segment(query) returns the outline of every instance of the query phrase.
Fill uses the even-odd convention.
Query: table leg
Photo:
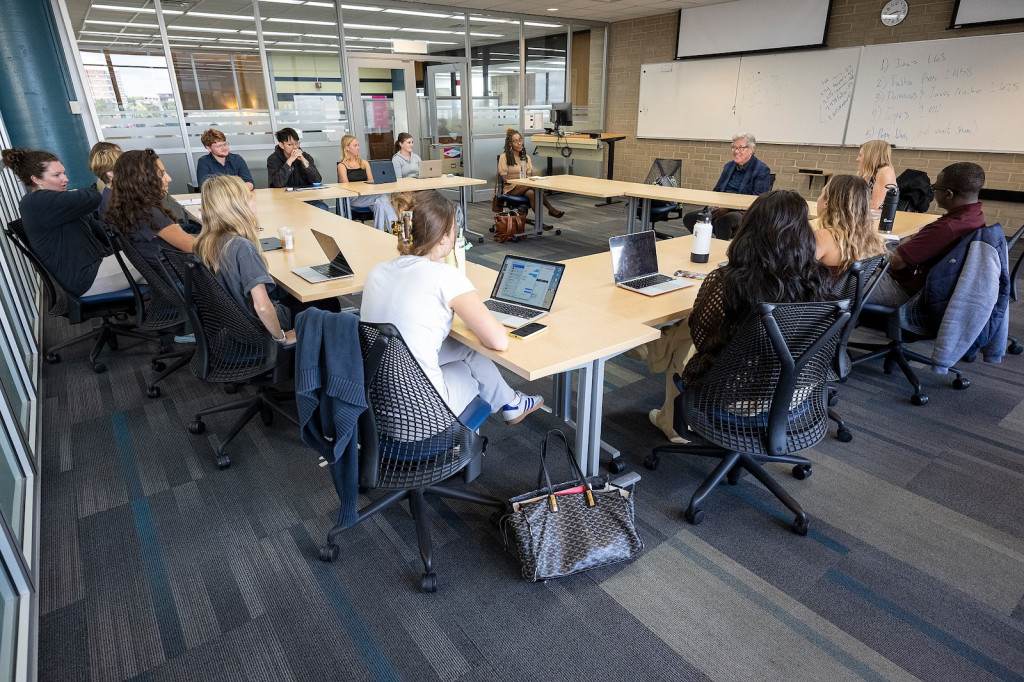
[[[477,237],[480,244],[484,242],[484,237],[482,233],[468,229],[468,213],[467,186],[464,185],[459,187],[460,195],[460,203],[462,210],[462,214],[465,221],[464,232]]]
[[[632,235],[636,230],[636,217],[639,199],[636,197],[628,197],[627,214],[627,233]]]
[[[593,400],[591,378],[592,368],[585,366],[580,368],[577,386],[577,404],[575,428],[576,432],[575,444],[577,460],[585,476],[595,475],[590,470],[590,445],[592,401]]]
[[[537,186],[535,196],[534,218],[535,224],[535,234],[540,237],[543,233],[543,222],[545,213],[544,202],[544,190]]]
[[[607,179],[612,180],[613,178],[615,140],[607,140],[605,141],[608,146],[608,166]],[[621,203],[621,200],[610,198],[612,197],[607,197],[604,202],[601,202],[594,205],[597,207],[601,207],[613,204]]]
[[[569,421],[571,412],[571,391],[572,375],[571,370],[553,375],[553,390],[554,396],[553,401],[552,412],[555,417],[563,419],[563,421]]]
[[[650,229],[651,223],[650,219],[652,200],[648,198],[644,198],[642,202],[641,231]]]
[[[351,220],[352,218],[350,197],[346,197],[342,199],[343,205],[343,209],[345,217]]]

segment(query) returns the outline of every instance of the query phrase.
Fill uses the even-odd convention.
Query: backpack
[[[899,189],[899,197],[898,210],[922,213],[927,211],[934,197],[934,193],[931,188],[930,178],[925,172],[913,169],[906,169],[897,177],[897,185]]]

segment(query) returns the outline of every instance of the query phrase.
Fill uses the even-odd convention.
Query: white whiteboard
[[[739,74],[737,110],[741,129],[753,134],[759,142],[776,143],[842,145],[856,78],[860,47],[832,50],[782,53],[742,57]]]
[[[667,139],[728,140],[737,131],[739,122],[734,107],[740,62],[738,57],[641,65],[637,137]]]
[[[1024,33],[869,46],[864,47],[846,140],[846,144],[858,144],[871,139],[884,139],[897,146],[933,149],[1012,152],[1024,152],[1024,136],[1019,134],[1021,117],[1024,113]]]

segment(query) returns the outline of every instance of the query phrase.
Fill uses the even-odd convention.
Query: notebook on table
[[[615,285],[649,296],[662,294],[689,286],[694,283],[660,273],[658,269],[656,238],[654,230],[647,230],[636,233],[613,237],[609,239]]]
[[[490,298],[484,301],[485,305],[504,326],[515,328],[536,320],[547,314],[550,310],[565,268],[564,264],[510,255],[506,255],[500,268]]]
[[[319,245],[330,260],[326,263],[318,265],[296,268],[291,271],[311,283],[317,283],[339,279],[353,277],[354,273],[346,258],[342,253],[335,239],[327,234],[315,230],[311,230]]]
[[[391,160],[378,160],[376,161],[370,161],[370,170],[373,178],[373,182],[368,184],[384,184],[396,182],[397,179],[393,164]]]
[[[442,161],[440,160],[421,161],[419,165],[418,177],[422,179],[440,177],[442,174]]]

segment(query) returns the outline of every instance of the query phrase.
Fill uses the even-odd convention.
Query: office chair
[[[1010,295],[1011,301],[1015,302],[1018,300],[1017,281],[1021,267],[1024,262],[1024,250],[1022,252],[1013,266],[1010,272]],[[1014,355],[1019,355],[1024,352],[1024,348],[1015,337],[1010,336],[1008,339],[1008,345],[1007,352]],[[1012,236],[1007,238],[1007,255],[1013,249],[1024,233],[1024,224]]]
[[[113,350],[118,350],[118,337],[123,336],[155,341],[155,334],[137,330],[134,325],[116,324],[110,319],[116,317],[125,319],[143,308],[145,295],[149,289],[146,284],[137,284],[132,277],[127,277],[130,287],[115,292],[79,297],[69,294],[49,272],[31,248],[21,218],[8,223],[4,231],[8,239],[24,254],[35,270],[45,290],[49,317],[66,317],[71,325],[99,318],[102,322],[99,326],[70,340],[51,347],[46,351],[45,358],[48,363],[55,364],[62,360],[59,351],[83,341],[96,339],[89,354],[89,361],[95,373],[104,373],[108,367],[97,359],[104,346],[108,346]]]
[[[458,417],[451,411],[413,357],[397,329],[393,325],[360,323],[359,339],[363,360],[368,409],[360,416],[358,427],[360,449],[359,462],[359,484],[363,489],[387,491],[385,495],[359,510],[357,523],[404,500],[408,500],[415,524],[420,553],[424,568],[421,581],[422,592],[435,592],[437,587],[425,496],[456,499],[502,510],[506,507],[505,501],[454,487],[472,481],[479,475],[486,441],[477,431],[490,412],[490,406],[478,396]],[[326,545],[321,549],[320,559],[330,562],[337,558],[340,550],[334,539],[344,530],[340,523],[329,532]],[[340,498],[344,501],[340,478],[340,464],[331,464],[331,472]]]
[[[724,478],[734,486],[745,469],[796,515],[792,529],[801,536],[808,532],[808,518],[802,508],[760,464],[764,462],[791,464],[793,477],[801,480],[811,475],[811,461],[794,454],[814,446],[823,439],[828,429],[825,387],[829,368],[833,360],[838,335],[849,319],[849,301],[780,304],[760,303],[723,350],[705,376],[694,385],[683,388],[679,375],[674,378],[682,391],[675,401],[675,431],[696,443],[658,446],[643,462],[648,469],[657,469],[662,453],[672,452],[713,457],[722,460],[694,493],[683,516],[692,524],[700,524],[704,518],[703,501]]]
[[[653,163],[643,184],[655,185],[667,187],[681,187],[681,178],[682,160],[676,159],[656,158]],[[650,228],[654,230],[654,223],[661,221],[668,221],[674,212],[676,219],[682,219],[683,213],[680,203],[658,200],[650,200]],[[656,232],[656,236],[662,239],[674,236],[669,234]],[[642,208],[637,206],[637,219],[641,218]]]
[[[182,331],[188,318],[182,292],[174,283],[170,275],[162,268],[158,271],[136,250],[133,244],[116,229],[107,225],[107,237],[119,260],[122,254],[145,279],[149,287],[149,296],[135,316],[137,328],[159,333],[159,352],[151,360],[152,369],[157,374],[147,382],[146,394],[150,398],[159,398],[162,390],[157,384],[171,374],[189,363],[194,353],[194,347],[190,344],[178,350],[171,350],[170,345],[176,332]],[[165,364],[169,360],[174,360],[169,367]]]
[[[221,286],[214,275],[195,255],[165,250],[160,255],[183,282],[185,303],[190,326],[195,336],[195,350],[190,364],[196,377],[203,381],[222,383],[247,383],[257,387],[254,395],[224,404],[200,410],[188,427],[191,434],[204,434],[206,427],[203,417],[215,413],[237,410],[244,410],[216,447],[216,466],[222,470],[232,462],[224,450],[255,415],[259,414],[265,425],[270,426],[277,412],[298,426],[297,417],[283,405],[294,400],[294,393],[274,390],[274,385],[290,377],[293,371],[293,352],[277,343],[259,320],[241,307]]]
[[[498,211],[509,209],[528,212],[530,208],[530,199],[524,195],[512,195],[503,193],[504,179],[496,171],[494,191],[494,203]],[[534,208],[534,218],[527,218],[526,224],[535,225],[535,235],[542,235],[544,230],[551,230],[553,226],[543,223],[542,218],[540,226],[537,225],[537,216],[542,215]],[[561,228],[554,229],[556,235],[561,235]],[[495,158],[500,161],[501,153]],[[493,225],[489,231],[495,232]],[[538,210],[543,211],[543,205]]]
[[[200,193],[200,188],[198,185],[194,185],[186,182],[187,193],[192,194]]]
[[[856,327],[863,306],[880,279],[888,270],[889,264],[886,254],[877,256],[852,263],[841,276],[834,293],[837,299],[851,301],[850,318],[839,336],[836,355],[829,377],[828,382],[845,382],[852,368],[852,363],[847,347],[850,336]],[[828,386],[828,417],[837,424],[837,439],[841,442],[850,442],[853,436],[840,415],[832,409],[838,403],[838,389],[833,383]]]

